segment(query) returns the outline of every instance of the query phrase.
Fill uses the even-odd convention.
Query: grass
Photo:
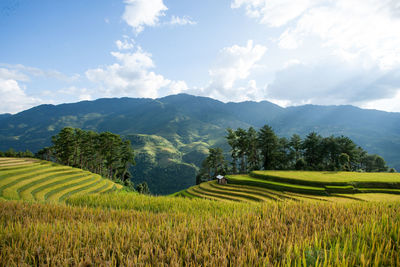
[[[107,191],[111,191],[115,188],[121,188],[121,185],[117,185],[108,179],[104,179],[99,176],[83,170],[34,159],[12,158],[0,158],[0,197],[4,199],[26,200],[33,201],[64,201],[66,198],[75,194],[98,194]]]

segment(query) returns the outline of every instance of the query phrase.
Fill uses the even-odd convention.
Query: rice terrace
[[[121,186],[94,174],[48,162],[34,159],[12,158],[0,158],[1,201],[0,262],[10,265],[79,265],[83,264],[104,265],[234,265],[238,265],[367,266],[398,265],[400,261],[399,247],[400,241],[400,215],[399,174],[385,173],[306,172],[284,171],[256,171],[246,175],[228,175],[228,185],[220,185],[215,181],[207,182],[169,196],[148,196],[121,190]],[[336,182],[330,177],[337,177]]]
[[[0,0],[0,239],[0,267],[29,266],[168,266],[235,267],[272,266],[361,267],[400,266],[400,0],[306,0],[302,1],[264,0],[187,1],[178,0],[48,1]]]
[[[50,201],[55,202],[62,201],[69,196],[79,193],[84,194],[103,193],[109,191],[115,190],[122,187],[96,174],[66,166],[62,166],[54,163],[38,160],[26,158],[27,159],[11,158],[0,158],[0,197],[6,199],[38,201]]]

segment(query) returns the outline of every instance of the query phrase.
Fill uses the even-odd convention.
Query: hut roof
[[[216,177],[217,179],[221,179],[225,177],[221,175],[217,175]]]

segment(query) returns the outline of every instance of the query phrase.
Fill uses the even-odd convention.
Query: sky
[[[107,97],[136,97],[157,98],[172,94],[184,93],[215,98],[224,102],[256,101],[267,100],[285,107],[306,104],[329,105],[354,105],[359,107],[400,113],[400,0],[164,0],[87,0],[81,1],[59,0],[0,0],[0,113],[16,113],[40,104],[53,104],[68,103]]]

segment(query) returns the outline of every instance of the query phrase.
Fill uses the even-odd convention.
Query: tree
[[[4,153],[5,157],[16,157],[17,155],[16,151],[12,148],[10,148]]]
[[[131,165],[135,165],[134,154],[134,152],[132,148],[131,143],[129,140],[125,140],[122,144],[120,149],[119,158],[119,163],[117,169],[117,176],[121,178],[120,179],[124,181],[129,180],[129,179],[131,175],[129,172],[129,166]]]
[[[76,144],[76,140],[74,134],[74,129],[70,127],[65,127],[55,136],[52,137],[53,147],[54,154],[57,160],[62,164],[70,166],[73,162],[73,158],[75,150]]]
[[[199,173],[196,178],[196,184],[213,179],[219,174],[224,175],[225,175],[227,171],[227,165],[224,158],[222,149],[220,148],[210,148],[209,150],[209,154],[203,162],[202,164],[202,168],[200,169]]]
[[[350,170],[350,159],[349,155],[345,153],[341,153],[339,157],[339,161],[341,168],[341,170],[348,171]]]
[[[289,144],[291,148],[293,156],[292,157],[294,158],[294,162],[296,162],[301,158],[302,150],[302,141],[300,136],[294,133],[290,139],[290,140]]]
[[[295,165],[295,169],[298,170],[304,170],[305,166],[306,168],[306,163],[304,159],[303,158],[299,158],[296,162]]]
[[[375,154],[373,155],[366,155],[362,160],[365,167],[365,171],[368,172],[384,172],[388,170],[388,168],[385,161],[381,156]]]
[[[148,186],[146,182],[143,182],[139,184],[136,187],[136,191],[141,194],[150,194],[150,191]]]
[[[307,166],[311,169],[316,170],[320,167],[319,166],[322,161],[321,149],[322,137],[314,132],[309,133],[306,138],[303,142],[304,156]]]
[[[236,135],[236,132],[229,128],[227,130],[227,136],[225,137],[227,140],[227,141],[231,148],[230,153],[231,151],[231,155],[232,161],[231,163],[232,167],[232,173],[236,174],[237,172],[237,161],[239,156],[238,154],[239,150],[238,145],[238,139]]]
[[[92,131],[87,131],[66,127],[56,135],[52,137],[53,146],[41,150],[36,154],[41,158],[48,159],[53,159],[63,164],[81,168],[115,180],[119,179],[123,181],[129,180],[131,176],[129,172],[129,167],[135,163],[134,158],[134,153],[129,140],[123,140],[119,135],[108,132],[98,134]]]
[[[242,173],[246,173],[247,171],[247,164],[248,144],[248,139],[247,141],[248,136],[247,132],[243,129],[242,128],[238,128],[235,133],[237,137],[237,144],[238,152],[238,156],[240,160],[240,172]]]
[[[258,145],[261,151],[261,154],[263,158],[263,167],[265,170],[274,169],[275,167],[275,160],[276,152],[278,144],[278,138],[275,134],[271,127],[267,125],[264,125],[260,130],[258,134]]]
[[[252,127],[250,127],[247,132],[247,136],[246,141],[247,139],[247,153],[246,151],[247,157],[248,168],[250,171],[254,170],[258,170],[259,168],[260,161],[259,156],[259,152],[257,138],[257,131]]]

